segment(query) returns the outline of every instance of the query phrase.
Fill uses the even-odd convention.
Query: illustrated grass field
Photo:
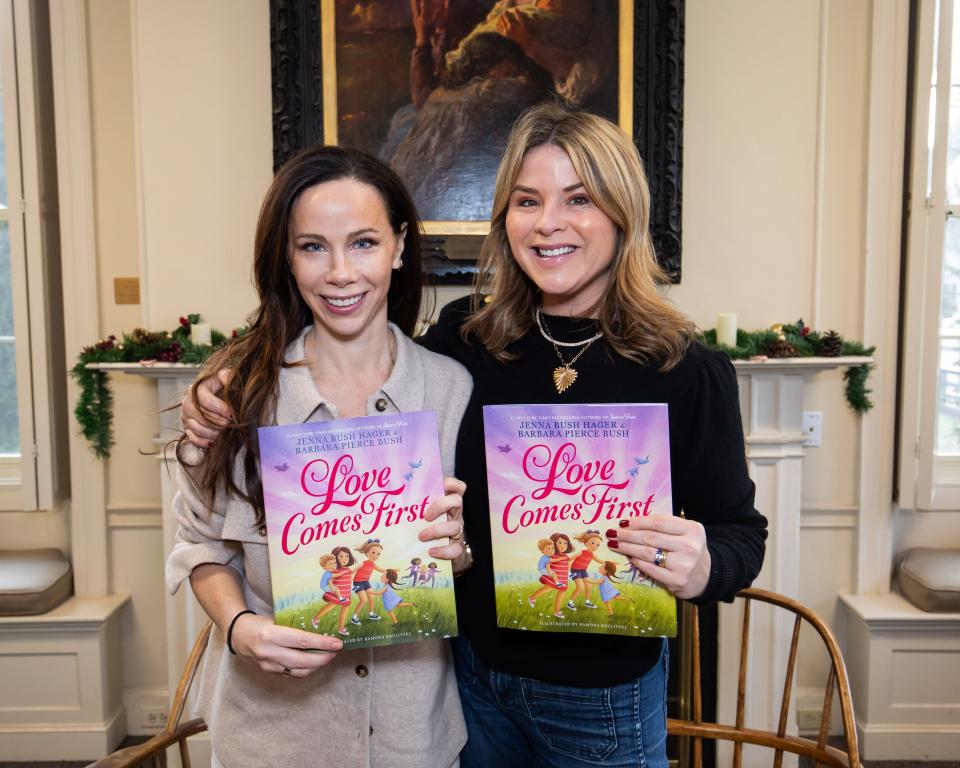
[[[496,586],[498,625],[515,629],[559,632],[576,631],[599,633],[607,632],[635,636],[676,636],[676,599],[664,589],[623,582],[616,583],[620,593],[632,601],[613,601],[613,615],[609,615],[595,588],[592,593],[592,601],[598,606],[593,609],[585,607],[582,595],[575,603],[577,611],[570,611],[566,606],[566,602],[574,592],[572,588],[565,593],[562,600],[564,619],[553,616],[554,592],[543,595],[532,609],[527,599],[540,584],[513,582]]]
[[[341,637],[346,648],[363,641],[365,645],[385,645],[427,639],[438,639],[457,635],[455,600],[452,588],[415,587],[403,589],[400,593],[405,601],[415,603],[415,607],[398,607],[394,611],[399,623],[394,624],[377,597],[374,611],[380,615],[380,620],[372,620],[367,617],[367,608],[360,614],[361,626],[356,626],[349,621],[359,602],[354,594],[346,622],[350,635]],[[276,624],[339,637],[337,632],[338,608],[321,617],[317,631],[312,628],[311,620],[316,611],[327,604],[318,600],[276,612],[275,618]]]

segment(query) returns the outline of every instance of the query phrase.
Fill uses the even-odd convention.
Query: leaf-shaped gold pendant
[[[569,366],[564,366],[555,368],[553,375],[553,380],[558,393],[562,393],[572,385],[577,380],[577,371]]]

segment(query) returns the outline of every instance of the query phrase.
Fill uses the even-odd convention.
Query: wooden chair
[[[692,637],[692,720],[668,719],[668,734],[693,739],[693,768],[702,768],[702,739],[734,742],[733,767],[740,768],[744,743],[774,749],[773,767],[780,768],[784,752],[812,758],[815,768],[824,765],[840,768],[861,768],[851,695],[845,665],[838,645],[830,629],[816,613],[800,603],[779,594],[751,587],[737,594],[744,600],[740,664],[735,725],[703,722],[700,677],[699,625],[695,606],[690,624]],[[754,600],[767,603],[795,614],[792,638],[780,710],[777,732],[744,727],[751,605]],[[797,657],[800,629],[804,621],[813,627],[822,639],[830,659],[830,670],[825,688],[824,703],[817,740],[786,734],[789,703]],[[827,745],[827,739],[835,686],[838,692],[845,744],[845,752]]]
[[[179,748],[182,768],[191,768],[187,738],[207,730],[207,725],[201,717],[180,723],[189,691],[202,659],[213,625],[212,621],[208,621],[195,640],[177,688],[164,729],[144,743],[121,749],[89,765],[88,768],[164,768],[166,764],[166,749],[176,744]]]

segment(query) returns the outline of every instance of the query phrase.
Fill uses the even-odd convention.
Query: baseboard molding
[[[64,723],[60,724],[36,723],[0,724],[0,753],[4,760],[16,761],[71,760],[93,760],[110,753],[126,736],[126,713],[121,705],[109,719],[101,723]]]
[[[865,725],[858,717],[857,726],[861,752],[865,760],[906,760],[955,761],[960,753],[960,726],[930,726],[906,724],[882,725]]]

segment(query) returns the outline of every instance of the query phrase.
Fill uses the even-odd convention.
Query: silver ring
[[[290,677],[291,675],[292,670],[288,667],[284,666],[282,674],[285,676]]]
[[[661,548],[657,548],[654,563],[655,565],[661,567],[665,567],[666,560],[667,556],[667,552]]]

